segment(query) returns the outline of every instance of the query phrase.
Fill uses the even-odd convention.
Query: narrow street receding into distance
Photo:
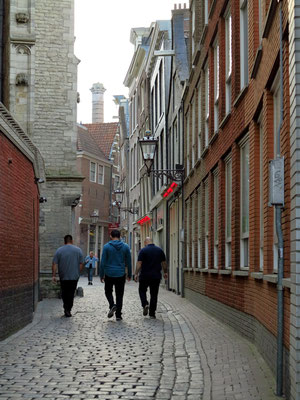
[[[254,346],[229,328],[208,315],[192,304],[161,287],[160,292],[157,319],[153,320],[143,316],[137,292],[138,285],[133,282],[126,284],[122,322],[107,318],[108,307],[104,294],[103,285],[95,278],[93,286],[87,286],[87,278],[81,278],[78,285],[84,288],[84,297],[76,297],[72,318],[63,317],[61,300],[55,299],[44,300],[40,303],[32,324],[4,341],[0,345],[0,399],[10,400],[27,399],[65,399],[88,400],[92,399],[111,400],[117,399],[228,400],[249,399],[264,400],[276,399],[273,393],[275,384],[271,373]]]

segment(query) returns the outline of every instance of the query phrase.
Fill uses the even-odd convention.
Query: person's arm
[[[137,261],[136,266],[135,276],[135,280],[137,283],[139,273],[141,269],[142,265],[142,261]]]
[[[101,260],[99,271],[99,273],[100,279],[102,283],[104,282],[104,278],[105,270],[104,270],[106,259],[106,250],[104,247],[103,250]]]
[[[54,262],[52,264],[52,280],[55,284],[57,282],[56,275],[57,264]]]
[[[161,264],[161,265],[163,269],[163,274],[164,272],[163,276],[164,274],[164,279],[167,279],[168,277],[168,266],[166,261],[162,261]]]
[[[131,255],[129,247],[127,245],[126,258],[127,273],[128,272],[127,280],[130,281],[132,276],[132,268]]]
[[[80,269],[80,273],[83,269],[84,267],[84,264],[82,263],[79,264]]]

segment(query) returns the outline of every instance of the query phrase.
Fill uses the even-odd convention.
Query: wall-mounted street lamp
[[[120,211],[128,212],[132,214],[138,214],[138,210],[139,211],[137,207],[131,207],[133,208],[127,207],[121,207],[122,202],[123,198],[124,191],[119,188],[115,190],[114,193],[116,196],[116,200],[111,204],[114,206],[118,207],[120,213]]]
[[[169,179],[177,181],[183,181],[184,175],[184,167],[180,164],[176,164],[176,169],[156,169],[158,170],[152,169],[158,144],[158,139],[152,136],[151,135],[151,131],[147,130],[144,137],[138,140],[141,148],[143,160],[146,168],[146,172],[149,177],[152,173],[152,176],[161,178],[165,176]]]

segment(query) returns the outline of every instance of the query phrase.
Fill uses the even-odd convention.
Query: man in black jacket
[[[150,318],[156,318],[156,313],[158,293],[161,279],[161,271],[163,268],[164,274],[164,279],[168,278],[167,269],[166,256],[161,248],[153,244],[151,238],[147,237],[144,242],[145,246],[144,248],[140,250],[138,257],[136,272],[135,277],[135,281],[139,278],[139,293],[143,310],[143,315],[145,316],[149,314]],[[147,292],[148,286],[150,289],[150,307],[147,298]]]

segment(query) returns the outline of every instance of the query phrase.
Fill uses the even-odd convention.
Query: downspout
[[[278,301],[277,310],[277,357],[276,396],[283,396],[283,315],[284,311],[283,306],[283,286],[282,284],[284,267],[283,248],[282,215],[282,205],[275,205],[276,219],[276,229],[278,240],[278,272],[277,295],[277,303]],[[277,0],[280,1],[280,121],[277,133],[277,141],[276,158],[280,158],[280,134],[283,121],[283,41],[282,43],[283,29],[282,0]]]
[[[184,230],[185,222],[185,215],[184,188],[184,174],[182,174],[181,178],[181,182],[182,204],[182,236],[183,234],[182,243],[182,253],[181,274],[181,297],[184,297],[184,274],[185,254],[185,239],[184,241],[185,233],[185,228]],[[184,131],[185,133],[184,126],[184,109],[183,100],[181,100],[181,107],[182,119],[181,123],[182,127],[182,156],[183,158],[182,161],[184,167]]]
[[[113,167],[113,163],[111,164],[110,179],[110,200],[109,209],[110,221],[112,221],[112,179]]]

